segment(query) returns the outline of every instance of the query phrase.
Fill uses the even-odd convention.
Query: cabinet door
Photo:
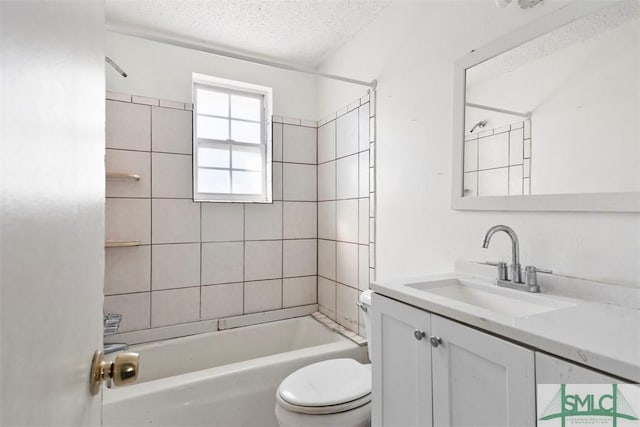
[[[442,338],[442,343],[432,351],[432,364],[434,397],[433,402],[434,412],[433,425],[438,426],[481,426],[494,427],[505,426],[518,427],[535,425],[535,398],[534,353],[530,350],[435,315],[431,315],[432,335]]]
[[[432,425],[431,367],[431,347],[428,340],[430,334],[429,321],[430,315],[425,312],[381,296],[374,293],[372,303],[371,315],[372,327],[372,370],[373,374],[372,407],[372,426],[399,427],[417,426],[427,427]],[[420,339],[416,338],[416,331],[424,331],[425,336],[417,335]]]

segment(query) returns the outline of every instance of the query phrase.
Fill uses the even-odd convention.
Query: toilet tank
[[[364,319],[365,337],[368,342],[367,346],[368,348],[368,352],[369,360],[372,360],[371,355],[371,340],[372,336],[371,329],[371,304],[372,290],[367,290],[362,292],[359,298],[359,309],[361,310],[363,319]]]

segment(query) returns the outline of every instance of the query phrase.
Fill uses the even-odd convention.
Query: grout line
[[[149,220],[150,222],[149,229],[150,235],[149,240],[151,244],[149,266],[150,272],[149,314],[149,327],[152,328],[153,312],[153,254],[153,207],[154,203],[152,198],[150,198],[150,216]],[[150,197],[153,193],[153,156],[149,154],[149,185]],[[152,109],[149,107],[150,125],[150,138],[149,143],[150,151],[153,147],[153,118]]]

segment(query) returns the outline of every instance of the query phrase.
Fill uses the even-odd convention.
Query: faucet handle
[[[501,280],[508,280],[508,267],[506,262],[490,262],[488,261],[484,263],[487,265],[496,266],[498,270],[498,279]]]
[[[525,284],[529,287],[538,287],[537,278],[537,273],[552,274],[552,270],[545,269],[541,269],[534,266],[525,266]]]

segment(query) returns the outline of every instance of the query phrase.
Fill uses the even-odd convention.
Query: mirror
[[[526,204],[536,210],[638,210],[640,189],[640,26],[637,0],[627,0],[593,10],[559,10],[546,24],[548,31],[538,28],[539,34],[529,28],[515,38],[502,40],[485,50],[481,49],[458,63],[463,85],[457,111],[463,117],[456,120],[455,141],[459,146],[453,163],[457,176],[454,183],[454,208],[510,208],[528,210]],[[573,196],[607,196],[608,206],[601,208],[597,198],[591,197],[591,206]],[[612,197],[623,201],[623,208],[611,203]],[[538,207],[521,201],[535,199]],[[555,207],[559,201],[569,209]],[[479,206],[473,200],[485,200]],[[506,198],[517,202],[511,203],[501,200]],[[574,19],[580,11],[585,15]]]

